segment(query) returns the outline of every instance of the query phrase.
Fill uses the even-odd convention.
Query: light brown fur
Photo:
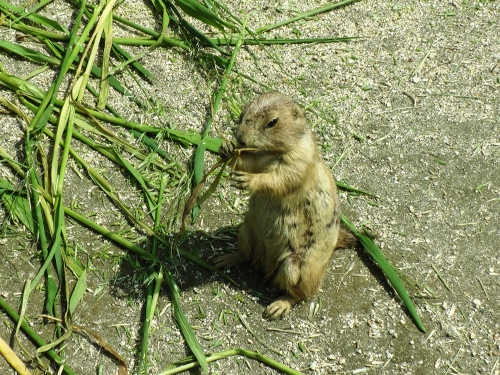
[[[264,316],[273,319],[285,316],[295,303],[317,294],[334,248],[351,246],[356,243],[355,238],[340,225],[339,217],[340,213],[336,185],[331,173],[319,154],[315,138],[306,122],[304,114],[300,106],[288,97],[277,92],[271,92],[256,97],[243,108],[240,124],[236,134],[237,146],[227,141],[221,148],[221,155],[228,157],[233,155],[235,148],[253,148],[258,151],[241,151],[231,178],[234,187],[251,192],[249,208],[238,234],[238,251],[215,258],[214,264],[220,268],[227,268],[242,262],[249,262],[270,280],[286,294],[273,302],[265,309]]]

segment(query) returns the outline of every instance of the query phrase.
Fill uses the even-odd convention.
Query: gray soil
[[[377,242],[387,258],[400,272],[428,332],[420,333],[380,271],[363,252],[353,249],[335,251],[318,299],[297,305],[284,320],[269,322],[260,317],[267,303],[278,294],[254,271],[242,265],[227,273],[237,284],[179,258],[171,270],[182,291],[182,306],[206,353],[238,347],[257,351],[306,374],[500,374],[500,3],[496,1],[380,1],[362,2],[269,32],[266,36],[297,37],[363,36],[351,43],[255,47],[244,47],[238,56],[237,69],[260,84],[232,76],[212,135],[230,137],[235,124],[229,103],[234,102],[241,106],[254,95],[274,88],[289,95],[304,106],[324,157],[336,179],[377,195],[378,199],[341,193],[344,214],[357,226],[365,225],[378,233]],[[124,251],[73,221],[68,226],[69,241],[77,245],[82,263],[89,268],[87,291],[74,322],[98,333],[123,356],[131,372],[135,373],[146,287],[140,277],[145,270],[121,260]],[[109,103],[126,118],[158,126],[170,124],[184,130],[202,131],[210,110],[210,96],[218,86],[192,58],[174,50],[157,49],[140,60],[155,76],[153,83],[141,83],[156,99],[161,113],[141,110],[122,96],[113,92]],[[217,196],[204,206],[183,247],[199,253],[205,260],[219,252],[235,250],[235,227],[241,220],[247,197],[224,184]],[[41,264],[34,241],[21,231],[4,233],[0,242],[0,294],[13,307],[19,306],[24,280],[34,277]],[[149,345],[150,374],[160,373],[167,365],[190,354],[172,317],[170,294],[166,286],[162,291]],[[68,173],[65,189],[67,203],[77,200],[79,213],[95,213],[94,220],[117,230],[123,229],[122,218],[86,176],[78,177],[76,163]],[[255,28],[278,21],[321,5],[303,0],[281,3],[229,1],[228,7]],[[116,364],[98,347],[82,336],[73,335],[63,350],[68,363],[78,374],[116,373]],[[84,157],[105,172],[126,203],[145,211],[141,195],[121,171],[102,158],[75,144]],[[24,124],[14,115],[0,114],[0,146],[23,161],[21,150]],[[235,356],[210,365],[212,374],[274,374],[279,372],[251,360]],[[160,29],[159,18],[142,0],[121,3],[116,13],[151,28]],[[31,325],[49,342],[53,329],[37,316],[43,311],[43,290],[32,293],[27,314]],[[2,63],[7,72],[23,77],[38,66],[0,53]],[[57,0],[43,10],[65,25],[74,15],[72,7]],[[193,151],[163,142],[186,168]],[[0,337],[12,338],[13,323],[1,314]],[[54,76],[50,70],[31,80],[46,89]],[[0,28],[0,39],[15,41],[16,32]],[[141,96],[141,92],[128,75],[119,78]],[[0,360],[0,373],[14,373],[4,361]],[[11,171],[2,163],[0,173],[11,177]],[[13,93],[3,90],[0,95],[13,100]],[[121,36],[130,35],[130,30],[116,28]],[[319,304],[316,314],[311,314],[311,302]],[[35,353],[27,341],[22,341],[30,353]],[[9,220],[1,207],[0,220]],[[28,40],[24,45],[41,49]],[[128,238],[143,236],[132,231]],[[208,165],[216,160],[208,156]]]

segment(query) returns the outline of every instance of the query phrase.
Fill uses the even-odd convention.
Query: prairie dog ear
[[[302,108],[298,103],[294,102],[293,111],[293,116],[295,119],[299,117],[304,117],[304,112]]]

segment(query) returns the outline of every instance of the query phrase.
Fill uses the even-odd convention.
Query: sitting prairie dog
[[[239,263],[248,262],[264,273],[265,277],[286,293],[270,304],[262,315],[270,320],[286,316],[295,303],[317,294],[334,248],[355,245],[357,241],[352,234],[340,225],[340,210],[336,186],[331,173],[319,154],[316,139],[306,121],[303,110],[295,101],[278,92],[269,92],[256,97],[243,108],[240,123],[236,133],[237,145],[227,141],[219,149],[221,156],[228,158],[239,148],[257,149],[254,151],[241,151],[230,179],[236,188],[250,191],[248,211],[238,233],[238,251],[217,257],[213,262],[217,268],[227,268]]]

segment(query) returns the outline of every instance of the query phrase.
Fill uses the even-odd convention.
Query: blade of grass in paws
[[[169,270],[165,270],[165,277],[171,293],[174,312],[174,316],[185,339],[188,346],[200,365],[204,373],[208,374],[208,366],[205,355],[187,319],[180,305],[180,296],[179,289],[174,280]]]
[[[369,236],[366,235],[359,232],[355,226],[343,215],[341,215],[341,220],[358,239],[363,246],[387,277],[401,298],[418,328],[425,334],[426,330],[420,319],[418,314],[401,280],[390,263],[387,260],[378,247]]]
[[[227,85],[228,79],[235,64],[236,57],[242,44],[243,36],[244,36],[245,24],[241,28],[239,39],[235,46],[221,83],[221,86],[215,98],[213,106],[212,115],[208,120],[201,141],[196,150],[194,160],[194,176],[195,184],[198,185],[203,178],[204,160],[206,147],[206,139],[210,133],[211,127],[219,108],[223,94]],[[195,218],[197,213],[196,206],[192,216]]]
[[[208,199],[215,190],[218,184],[226,166],[232,159],[217,162],[210,170],[207,174],[203,176],[201,180],[195,188],[186,203],[184,207],[182,216],[181,223],[180,235],[183,236],[185,229],[185,221],[190,212],[192,211],[196,204],[200,205],[207,199]],[[215,179],[205,193],[199,199],[199,196],[204,185],[207,177],[213,173],[212,172],[222,165],[220,170]]]

